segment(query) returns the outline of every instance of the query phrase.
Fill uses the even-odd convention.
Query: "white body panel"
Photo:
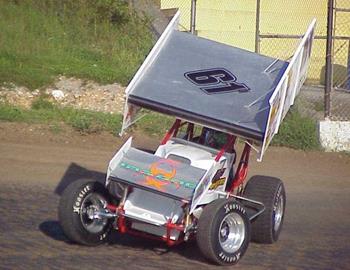
[[[181,202],[170,198],[146,191],[139,189],[135,188],[129,195],[124,205],[125,215],[132,218],[145,222],[158,226],[165,225],[170,218],[174,222],[178,221],[181,216],[182,218],[183,212],[181,207],[182,203]]]
[[[164,145],[159,146],[155,154],[156,155],[163,158],[171,158],[175,156],[186,159],[192,166],[207,170],[195,189],[191,205],[190,214],[196,210],[197,206],[209,203],[219,197],[215,190],[223,191],[234,159],[234,154],[224,154],[217,163],[215,160],[218,150],[199,145],[197,146],[193,143],[182,140],[170,140]],[[170,220],[174,223],[181,221],[184,217],[183,202],[162,195],[137,188],[133,188],[131,193],[126,198],[124,205],[125,216],[134,220],[132,227],[137,230],[160,236],[166,236],[165,224]],[[110,162],[107,172],[107,183],[111,171],[116,168],[126,152],[131,148],[132,138],[130,138],[115,155]],[[214,190],[209,190],[214,176],[220,168],[225,170],[220,178],[226,178],[225,182]],[[171,235],[171,240],[177,240],[179,236],[179,232],[174,230]]]
[[[131,148],[132,142],[132,137],[130,137],[127,141],[117,152],[113,157],[109,163],[107,170],[106,177],[106,185],[108,185],[109,181],[109,177],[111,172],[115,169],[123,157],[126,152]]]
[[[170,140],[164,145],[159,146],[155,154],[160,157],[167,158],[171,155],[175,155],[178,156],[183,157],[189,160],[192,166],[207,170],[213,166],[215,155],[209,152],[196,147],[182,144],[175,143],[174,141]]]
[[[198,205],[207,204],[214,200],[218,198],[218,193],[215,192],[215,190],[221,191],[224,191],[229,174],[230,169],[233,165],[233,161],[234,157],[233,155],[226,154],[220,158],[219,162],[215,161],[216,154],[214,149],[213,151],[202,149],[206,147],[190,145],[182,144],[172,140],[170,140],[164,145],[160,145],[157,150],[155,154],[161,157],[168,158],[172,155],[183,157],[191,161],[190,165],[196,167],[207,170],[207,172],[203,177],[197,187],[195,191],[190,213],[192,213]],[[225,168],[225,170],[221,177],[226,178],[225,182],[214,190],[210,190],[209,189],[211,185],[211,181],[214,176],[218,170],[223,169],[221,168]],[[187,141],[183,141],[184,143]]]

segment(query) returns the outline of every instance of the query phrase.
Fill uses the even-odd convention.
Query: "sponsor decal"
[[[73,206],[73,212],[79,214],[80,214],[81,204],[83,200],[83,199],[87,192],[89,192],[90,188],[90,186],[88,185],[86,186],[85,186],[83,190],[80,191]]]
[[[213,182],[209,188],[211,190],[217,189],[219,186],[224,185],[225,181],[226,181],[226,177],[221,177],[223,178],[220,178],[214,181]]]
[[[193,190],[196,186],[196,183],[191,182],[186,180],[175,178],[176,174],[175,162],[171,160],[162,159],[152,164],[149,169],[143,169],[128,163],[122,161],[119,165],[121,168],[132,171],[145,176],[145,180],[143,184],[153,187],[159,190],[164,190],[165,187],[170,184],[175,186],[177,189],[181,187]]]
[[[224,254],[225,253],[221,252],[219,254],[219,258],[224,261],[229,263],[233,263],[238,261],[240,259],[241,255],[241,253],[240,252],[232,256]]]
[[[246,211],[241,205],[233,203],[228,203],[224,206],[225,212],[225,214],[227,214],[232,211],[235,210],[237,210],[243,213],[246,213]]]

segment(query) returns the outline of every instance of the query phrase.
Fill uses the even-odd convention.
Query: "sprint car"
[[[284,61],[246,51],[189,34],[177,30],[179,12],[172,20],[126,89],[126,102],[122,129],[122,133],[145,113],[145,109],[173,116],[175,121],[153,154],[133,147],[131,136],[112,158],[108,166],[105,184],[86,179],[75,181],[68,186],[61,197],[58,211],[60,224],[67,238],[79,244],[88,245],[97,245],[104,242],[111,231],[163,241],[168,245],[172,246],[194,239],[204,257],[218,265],[233,265],[243,257],[251,241],[266,244],[276,243],[281,232],[285,214],[286,194],[283,182],[278,178],[259,175],[253,176],[246,182],[250,154],[252,150],[257,152],[260,161],[278,128],[306,78],[315,26],[315,21],[312,22],[290,61]]]

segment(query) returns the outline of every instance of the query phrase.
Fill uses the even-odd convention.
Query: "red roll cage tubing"
[[[242,184],[246,178],[248,171],[248,167],[251,148],[251,141],[246,142],[243,150],[241,156],[231,187],[228,188],[228,192],[233,192],[235,188],[236,188]],[[173,125],[170,129],[166,134],[161,142],[161,146],[162,145],[166,144],[169,139],[173,136],[175,137],[180,127],[184,126],[187,123],[189,124],[187,128],[187,134],[189,134],[189,139],[193,138],[193,130],[194,124],[190,123],[186,122],[186,121],[181,123],[181,119],[176,119]],[[218,162],[224,153],[230,150],[232,151],[234,149],[228,149],[234,144],[236,140],[236,136],[231,134],[227,134],[228,138],[227,143],[224,145],[215,158],[215,161]]]

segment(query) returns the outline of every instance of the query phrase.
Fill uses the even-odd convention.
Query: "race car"
[[[290,61],[284,61],[257,54],[178,31],[179,12],[172,20],[126,89],[126,102],[121,135],[146,109],[173,116],[175,121],[153,154],[133,147],[131,136],[110,160],[104,185],[87,179],[75,181],[68,186],[61,197],[59,207],[59,219],[63,230],[68,239],[83,245],[97,245],[105,241],[111,230],[162,241],[171,246],[195,239],[202,254],[210,261],[220,265],[231,265],[237,263],[244,255],[251,241],[268,244],[276,242],[280,235],[285,214],[286,194],[283,183],[279,178],[264,176],[254,176],[245,184],[251,149],[258,151],[258,160],[261,161],[266,150],[306,78],[315,26],[315,21],[312,22]]]

